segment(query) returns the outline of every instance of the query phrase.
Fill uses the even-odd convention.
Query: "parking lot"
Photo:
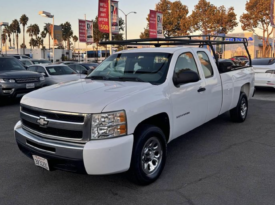
[[[89,176],[57,171],[51,172],[35,167],[33,162],[22,154],[17,147],[13,135],[13,127],[19,119],[19,101],[2,103],[0,109],[0,204],[113,204],[212,204],[250,204],[274,204],[275,194],[275,136],[275,89],[259,89],[254,99],[250,101],[248,120],[242,124],[231,123],[228,113],[200,127],[169,144],[167,162],[163,173],[159,180],[153,184],[145,187],[137,186],[128,181],[125,174],[109,176]]]

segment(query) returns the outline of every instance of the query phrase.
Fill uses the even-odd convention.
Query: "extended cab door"
[[[197,63],[194,57],[194,53],[188,51],[180,54],[176,62],[174,70],[174,76],[181,72],[184,73],[184,71],[189,70],[193,71],[199,74],[200,78],[197,82],[188,83],[177,86],[172,82],[171,89],[171,94],[170,98],[172,102],[173,118],[173,138],[178,137],[195,128],[199,126],[205,122],[206,115],[207,109],[207,100],[205,90],[205,84],[204,80],[201,76],[201,73],[198,68]]]
[[[201,68],[203,75],[204,80],[205,78],[205,91],[207,103],[204,105],[206,110],[207,110],[206,117],[206,121],[208,121],[215,118],[219,115],[222,105],[222,87],[221,82],[220,75],[215,62],[209,51],[204,49],[198,49],[197,52],[197,56],[199,59],[199,65]]]

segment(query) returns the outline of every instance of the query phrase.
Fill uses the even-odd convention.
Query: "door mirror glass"
[[[173,80],[174,83],[176,87],[180,87],[179,86],[184,84],[198,82],[200,79],[199,75],[195,72],[191,70],[189,70],[185,69],[187,70],[182,70],[182,71],[175,74]]]

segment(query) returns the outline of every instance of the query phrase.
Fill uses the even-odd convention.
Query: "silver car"
[[[81,79],[81,75],[78,74],[73,70],[67,66],[65,65],[32,65],[26,70],[36,72],[43,74],[45,78],[45,86],[53,85],[54,84],[63,83],[67,82],[74,81]]]

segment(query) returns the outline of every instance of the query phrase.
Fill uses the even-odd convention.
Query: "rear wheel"
[[[230,114],[232,121],[237,122],[244,122],[246,119],[248,111],[248,101],[247,97],[245,93],[241,92],[240,97],[238,103],[236,107],[230,111]]]
[[[135,134],[135,140],[132,157],[131,163],[131,167],[129,173],[132,180],[136,183],[140,185],[147,185],[155,181],[160,176],[165,164],[166,158],[166,153],[167,151],[166,146],[166,142],[165,137],[161,129],[157,127],[149,125],[141,125]]]

